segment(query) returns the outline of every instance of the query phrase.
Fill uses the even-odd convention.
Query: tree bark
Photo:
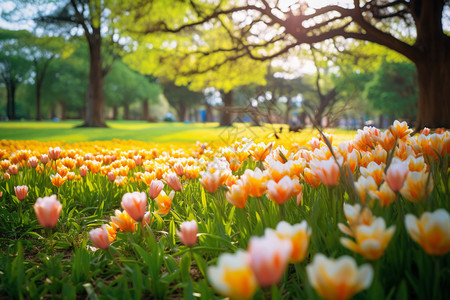
[[[148,121],[149,119],[149,105],[148,100],[143,100],[142,103],[142,115],[141,119],[145,121]]]
[[[212,105],[211,105],[207,103],[206,106],[206,122],[213,122],[213,116]]]
[[[422,129],[423,127],[436,128],[441,127],[450,128],[450,38],[442,31],[442,19],[443,1],[418,1],[417,6],[421,4],[417,9],[418,21],[416,21],[418,37],[414,46],[420,50],[422,54],[418,60],[414,61],[418,72],[418,85],[419,89],[418,102],[418,115],[416,125],[416,129]]]
[[[180,101],[177,106],[177,113],[179,122],[184,122],[186,119],[186,107],[183,101]]]
[[[104,79],[102,66],[101,47],[102,41],[99,26],[98,28],[94,28],[88,39],[89,46],[90,62],[89,78],[85,120],[83,127],[107,127],[104,118],[104,103],[105,101],[103,89],[103,79]]]
[[[41,121],[42,120],[41,111],[41,81],[37,79],[36,82],[36,119],[37,121]]]
[[[114,105],[113,108],[113,114],[112,118],[113,120],[117,120],[118,116],[118,109],[117,105]]]
[[[221,116],[220,125],[221,126],[232,126],[232,114],[230,111],[231,107],[232,109],[233,101],[233,92],[231,89],[230,91],[224,94],[223,101],[223,108]]]
[[[129,120],[130,119],[129,108],[129,102],[127,101],[125,101],[123,107],[124,105],[124,115],[123,119],[125,120]]]
[[[7,85],[7,116],[9,120],[15,120],[15,93],[16,87],[14,83],[13,82],[9,82],[11,83]]]

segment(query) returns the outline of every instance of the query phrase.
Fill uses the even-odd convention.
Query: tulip
[[[16,175],[18,172],[18,166],[14,164],[13,164],[9,166],[8,169],[7,173],[9,173],[11,175]]]
[[[212,286],[216,290],[222,295],[231,299],[251,299],[258,288],[258,285],[255,276],[250,267],[250,258],[248,253],[241,250],[239,250],[233,254],[226,253],[219,256],[218,262],[217,266],[212,266],[208,268],[208,278]]]
[[[361,174],[365,177],[368,178],[369,176],[373,178],[378,187],[382,182],[383,180],[384,170],[385,164],[383,163],[379,164],[375,163],[377,162],[371,161],[366,168],[361,166],[360,170]]]
[[[51,147],[50,147],[48,152],[49,158],[53,160],[57,160],[59,157],[62,150],[58,147],[53,148]]]
[[[343,256],[336,260],[328,258],[321,253],[315,255],[312,263],[306,267],[307,274],[309,281],[318,294],[326,300],[335,300],[333,299],[343,300],[348,299],[360,291],[368,288],[372,282],[374,274],[372,267],[367,264],[358,267],[354,259],[348,256]]]
[[[403,185],[407,175],[409,171],[408,166],[404,163],[398,163],[394,164],[391,164],[388,169],[384,177],[385,181],[389,185],[390,189],[394,192],[400,191]]]
[[[157,214],[162,215],[166,215],[170,210],[172,201],[175,194],[175,191],[173,191],[168,195],[166,195],[164,191],[161,191],[161,192],[155,199],[159,209],[156,212]]]
[[[17,198],[21,201],[25,199],[27,195],[28,189],[28,187],[24,185],[22,186],[20,186],[14,187],[15,194]]]
[[[389,207],[390,204],[394,202],[396,198],[396,194],[391,189],[385,181],[380,187],[379,190],[377,190],[369,191],[369,195],[370,194],[372,198],[378,199],[381,206],[384,207]]]
[[[123,195],[121,205],[124,210],[130,215],[130,217],[137,221],[141,221],[147,209],[147,197],[146,193],[142,192],[134,192],[132,193],[127,193]]]
[[[358,180],[354,183],[356,191],[358,194],[362,202],[365,203],[367,192],[373,191],[377,190],[378,187],[373,177],[369,176],[368,177],[360,176]]]
[[[116,178],[116,173],[114,172],[108,172],[107,177],[110,182],[114,182]]]
[[[90,231],[89,234],[90,239],[94,245],[94,246],[103,250],[107,250],[110,244],[110,243],[108,231],[105,225],[104,224],[101,228],[97,228]]]
[[[62,207],[61,203],[57,199],[57,195],[50,195],[52,196],[42,198],[38,198],[34,206],[35,213],[40,224],[45,228],[50,229],[56,226],[59,217],[61,212]]]
[[[380,217],[375,220],[371,225],[361,225],[357,226],[354,232],[355,242],[347,238],[341,238],[341,244],[345,247],[355,252],[361,254],[365,258],[371,260],[375,260],[381,257],[390,241],[395,231],[395,226],[392,226],[386,229],[386,225],[384,219]]]
[[[405,217],[405,222],[406,228],[411,238],[421,246],[428,255],[446,255],[450,250],[450,214],[444,209],[438,209],[432,213],[428,212],[424,212],[418,220],[413,214],[407,214]]]
[[[241,209],[245,207],[248,198],[248,194],[246,188],[240,180],[238,180],[235,184],[231,186],[229,191],[227,192],[226,193],[226,198],[229,203]]]
[[[88,171],[88,167],[85,165],[81,166],[79,169],[79,173],[81,177],[85,177],[86,176]]]
[[[207,191],[212,194],[215,193],[218,188],[220,184],[220,172],[221,171],[217,170],[216,171],[212,173],[208,171],[204,172],[201,172],[200,174],[202,177],[198,180],[205,189]]]
[[[353,236],[356,229],[359,225],[365,225],[369,226],[374,222],[375,218],[372,213],[367,207],[361,208],[361,205],[359,204],[352,205],[344,203],[344,214],[347,220],[349,227],[348,227],[341,223],[338,224],[339,229],[344,233]]]
[[[304,177],[306,182],[313,187],[316,188],[320,185],[321,182],[319,177],[309,168],[305,168],[304,171]]]
[[[177,230],[176,233],[184,245],[190,247],[196,244],[197,240],[198,226],[196,221],[194,220],[193,220],[189,222],[183,222],[180,226],[180,231]]]
[[[296,263],[300,262],[304,260],[306,256],[311,234],[311,229],[305,220],[298,224],[292,225],[284,221],[279,222],[275,230],[279,237],[286,239],[290,241],[292,246],[292,250],[290,258],[290,263]]]
[[[53,185],[59,188],[63,184],[64,184],[67,179],[67,177],[62,177],[58,174],[54,174],[50,176],[51,181]]]
[[[402,139],[409,135],[409,134],[413,132],[413,130],[408,128],[408,126],[406,122],[405,121],[400,123],[398,120],[395,120],[391,128],[393,135],[399,139]]]
[[[422,171],[420,172],[410,172],[407,176],[404,184],[400,192],[406,199],[412,202],[417,202],[417,201],[426,199],[433,189],[433,179],[429,176],[429,172]]]
[[[146,212],[142,221],[144,227],[145,226],[150,226],[153,222],[154,220],[153,213],[148,211],[149,212]]]
[[[28,166],[30,166],[32,168],[36,168],[38,166],[39,160],[34,156],[33,156],[29,158],[27,162]]]
[[[150,198],[155,199],[160,193],[163,189],[164,188],[164,184],[162,181],[158,180],[152,180],[149,187],[149,194]]]
[[[340,172],[339,167],[334,158],[331,158],[327,160],[317,160],[315,159],[310,162],[311,169],[320,180],[325,186],[335,186],[338,182]]]
[[[250,266],[259,284],[264,287],[270,286],[279,282],[285,271],[291,257],[292,249],[291,241],[279,238],[276,234],[270,231],[267,231],[263,237],[252,237],[249,243],[248,252],[250,256]]]
[[[113,216],[112,215],[110,224],[113,228],[118,229],[119,229],[123,232],[125,232],[129,231],[134,232],[136,227],[136,221],[132,218],[129,215],[126,211],[121,212],[120,210],[115,210],[115,216]]]
[[[41,154],[40,159],[41,162],[45,165],[48,163],[49,159],[48,155],[46,154]]]
[[[256,169],[254,171],[249,169],[245,170],[244,174],[241,177],[244,186],[246,186],[249,195],[255,197],[259,197],[263,195],[266,190],[267,179],[263,172],[258,168],[254,168]]]
[[[294,193],[297,179],[292,179],[288,176],[284,176],[278,183],[273,180],[269,180],[267,183],[267,194],[269,199],[275,202],[280,205],[288,201]]]
[[[182,176],[184,173],[184,169],[183,165],[179,162],[178,162],[174,164],[173,167],[174,172],[179,176]]]
[[[266,145],[264,142],[261,142],[253,147],[253,149],[249,151],[254,161],[263,161],[272,150],[274,143],[275,142],[271,142]]]
[[[165,179],[167,183],[173,190],[177,191],[181,191],[182,188],[181,183],[178,177],[175,173],[170,173],[166,175]]]

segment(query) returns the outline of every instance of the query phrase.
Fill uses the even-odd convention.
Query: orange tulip
[[[121,212],[120,210],[115,210],[115,216],[113,216],[112,215],[110,224],[113,228],[118,229],[120,229],[123,233],[128,231],[135,232],[136,222],[126,211]]]
[[[28,187],[24,185],[22,186],[20,186],[14,187],[15,194],[17,198],[21,201],[25,199],[27,195],[28,189]]]
[[[334,158],[331,158],[327,160],[319,160],[313,159],[310,163],[311,169],[320,180],[325,186],[332,186],[337,185],[340,173],[339,167]]]
[[[419,219],[411,214],[407,214],[405,218],[405,226],[411,238],[421,246],[428,255],[446,255],[450,250],[450,214],[444,209],[438,209],[432,213],[428,212],[423,213]]]
[[[164,191],[160,191],[162,192],[157,196],[155,200],[157,204],[159,209],[156,212],[157,214],[162,215],[166,215],[170,210],[172,201],[175,194],[175,192],[173,191],[168,195],[166,195]]]
[[[248,197],[247,189],[246,188],[240,180],[238,180],[235,184],[231,186],[229,191],[226,194],[226,198],[228,202],[237,207],[241,209],[245,207]]]
[[[52,184],[57,187],[59,187],[63,185],[67,179],[67,177],[62,177],[58,174],[55,174],[50,176]]]

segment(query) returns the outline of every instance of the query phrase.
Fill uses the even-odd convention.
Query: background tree
[[[395,118],[401,118],[406,120],[410,123],[414,123],[414,118],[417,113],[417,98],[418,90],[416,82],[416,72],[414,65],[405,62],[399,63],[392,63],[384,62],[376,72],[372,80],[365,85],[365,96],[370,102],[373,108],[390,117],[389,124]]]
[[[47,30],[61,31],[61,27],[66,28],[72,33],[78,31],[73,28],[81,29],[87,41],[89,52],[89,69],[85,120],[83,126],[90,127],[105,127],[104,108],[105,99],[104,95],[103,86],[104,78],[108,72],[111,66],[111,61],[105,65],[104,54],[102,51],[104,42],[102,36],[111,29],[108,25],[107,12],[106,5],[108,1],[98,0],[66,0],[61,2],[57,3],[57,7],[52,13],[40,16],[35,20],[42,25],[53,25],[53,27],[46,27]],[[108,35],[112,38],[113,34]]]
[[[413,1],[391,0],[354,1],[349,6],[331,5],[318,8],[310,8],[306,2],[271,1],[267,0],[237,3],[233,1],[220,1],[216,3],[208,1],[138,1],[117,3],[122,11],[128,11],[117,18],[121,28],[130,29],[133,23],[133,32],[128,35],[140,42],[138,53],[143,48],[148,48],[149,40],[147,36],[155,33],[166,42],[152,43],[153,51],[157,56],[150,59],[157,62],[163,57],[170,57],[174,51],[164,51],[177,48],[181,41],[185,50],[179,57],[196,61],[196,66],[204,66],[208,69],[247,57],[260,61],[266,61],[287,54],[302,45],[313,45],[324,41],[346,39],[369,41],[389,48],[401,54],[413,62],[417,70],[419,91],[417,127],[450,127],[450,55],[450,39],[443,29],[442,18],[444,9],[450,2],[445,0]],[[160,8],[169,6],[174,12],[167,14],[159,14]],[[219,44],[215,38],[218,33],[222,38]],[[205,31],[214,29],[215,34],[209,34]],[[184,35],[180,41],[179,33]],[[185,64],[176,64],[185,68]]]
[[[199,92],[192,91],[185,86],[181,85],[181,86],[176,85],[174,82],[167,79],[160,79],[159,81],[163,89],[164,94],[170,105],[175,108],[177,113],[177,117],[178,121],[183,122],[186,120],[186,114],[188,109],[194,107],[199,106],[202,102],[204,98],[203,93]]]
[[[7,93],[7,114],[8,119],[13,120],[16,118],[15,105],[15,98],[17,89],[21,83],[23,83],[29,76],[30,66],[31,62],[29,61],[28,54],[29,54],[25,46],[24,37],[28,36],[30,32],[24,31],[11,31],[0,29],[0,80],[5,86]]]
[[[120,61],[116,61],[105,79],[105,84],[104,88],[106,97],[106,103],[113,108],[113,118],[117,119],[117,110],[120,105],[124,107],[123,119],[133,119],[130,113],[130,105],[140,101],[144,105],[150,101],[154,103],[158,100],[158,96],[161,92],[161,88],[158,84],[150,82],[149,78],[130,69],[127,65]],[[146,117],[143,108],[141,112],[141,116],[148,120],[148,113]]]

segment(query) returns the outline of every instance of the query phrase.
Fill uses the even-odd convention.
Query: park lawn
[[[236,124],[232,127],[219,127],[217,123],[151,123],[143,121],[107,121],[108,128],[77,128],[83,121],[77,120],[55,122],[48,121],[38,122],[33,121],[5,122],[0,122],[0,140],[30,140],[42,142],[60,142],[70,144],[84,142],[107,141],[115,139],[140,141],[150,143],[165,144],[169,143],[182,144],[191,144],[197,141],[221,144],[229,144],[244,137],[250,138],[258,142],[278,141],[282,144],[297,143],[301,145],[319,133],[314,130],[306,129],[299,133],[289,132],[286,125],[268,124],[259,127],[246,124]],[[339,129],[327,129],[326,131],[334,135],[333,144],[337,144],[354,136],[354,131]]]

